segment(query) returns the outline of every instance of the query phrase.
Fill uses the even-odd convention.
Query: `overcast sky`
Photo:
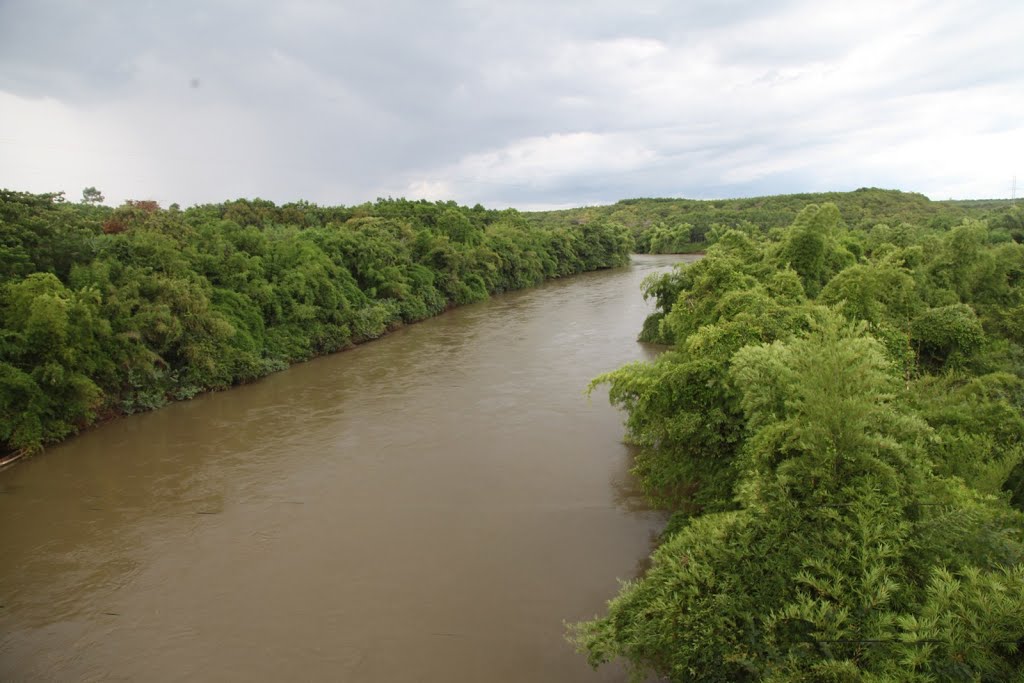
[[[1014,173],[1024,179],[1024,1],[984,2],[700,0],[481,1],[134,1],[0,0],[0,187],[38,192],[64,190],[77,201],[84,186],[98,186],[112,205],[131,197],[185,205],[243,197],[349,205],[388,195],[527,209],[597,204],[640,195],[714,198],[877,186],[922,192],[934,199],[1010,196]]]

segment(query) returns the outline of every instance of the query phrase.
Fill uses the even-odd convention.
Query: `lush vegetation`
[[[572,627],[571,637],[595,665],[622,657],[639,680],[651,673],[676,681],[1024,681],[1024,257],[1024,211],[999,205],[987,222],[944,214],[912,216],[903,210],[888,222],[850,224],[836,204],[806,205],[785,228],[725,230],[702,260],[645,283],[658,308],[644,326],[643,336],[672,346],[654,361],[629,365],[595,380],[609,386],[611,401],[627,410],[628,436],[641,447],[634,470],[652,501],[674,513],[646,576],[624,585],[604,616]]]
[[[792,223],[801,209],[808,204],[836,204],[846,225],[866,230],[883,221],[895,225],[906,223],[945,230],[968,218],[1003,220],[1011,209],[1009,200],[981,200],[935,202],[920,194],[870,188],[864,188],[853,192],[780,195],[754,198],[710,200],[666,199],[627,199],[613,205],[534,213],[527,215],[538,226],[549,227],[579,225],[592,221],[612,221],[628,228],[634,239],[634,250],[640,253],[687,253],[704,251],[729,230],[737,230],[751,234],[763,234],[775,228],[784,228]]]
[[[303,202],[279,206],[259,200],[163,210],[152,201],[129,202],[115,210],[101,205],[104,197],[94,188],[87,188],[80,203],[65,202],[62,196],[0,191],[0,455],[38,449],[105,417],[155,408],[166,402],[252,380],[292,363],[380,336],[394,326],[427,318],[455,305],[482,300],[493,293],[530,286],[549,278],[625,264],[631,244],[628,233],[606,221],[552,229],[530,225],[518,212],[393,199],[354,207],[321,207]]]

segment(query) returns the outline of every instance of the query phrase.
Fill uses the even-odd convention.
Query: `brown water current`
[[[564,639],[564,623],[600,614],[619,583],[639,573],[664,516],[646,508],[630,477],[621,417],[600,389],[588,400],[583,392],[593,376],[653,353],[634,340],[650,307],[641,297],[640,282],[649,273],[667,270],[679,257],[639,256],[626,268],[587,274],[457,309],[355,349],[293,367],[250,385],[110,422],[0,473],[0,681],[269,681],[290,680],[389,681],[621,681],[621,668],[593,671]]]

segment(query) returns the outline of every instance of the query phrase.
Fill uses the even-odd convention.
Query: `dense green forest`
[[[932,201],[920,194],[864,187],[857,191],[783,195],[736,199],[706,200],[640,198],[623,200],[612,205],[533,213],[527,215],[536,225],[550,228],[584,224],[590,221],[611,221],[629,228],[634,240],[634,250],[639,253],[687,253],[704,251],[730,229],[760,234],[775,228],[784,228],[792,223],[801,209],[809,204],[833,203],[837,206],[845,224],[853,228],[869,229],[880,221],[895,224],[907,223],[946,230],[968,217],[982,219],[1003,216],[1010,210],[1010,200]]]
[[[66,202],[62,195],[0,191],[0,456],[35,450],[109,416],[146,410],[208,390],[247,382],[296,362],[378,337],[395,326],[424,319],[453,306],[482,300],[494,293],[531,286],[543,280],[626,263],[632,244],[627,232],[605,221],[549,229],[532,225],[514,210],[496,211],[420,201],[385,200],[353,207],[322,207],[303,202],[279,206],[257,199],[166,210],[149,201],[129,202],[115,209],[102,206],[102,194],[88,187],[79,203]]]
[[[652,503],[674,512],[645,576],[624,585],[604,616],[573,626],[569,635],[595,666],[621,657],[640,681],[651,673],[676,681],[1024,681],[1024,535],[1024,210],[1008,205],[938,208],[910,194],[910,201],[883,222],[884,205],[861,221],[830,202],[804,206],[784,228],[768,221],[722,231],[701,260],[645,282],[645,292],[657,302],[641,337],[671,345],[657,360],[629,365],[595,379],[627,413],[628,436],[639,448],[634,470]],[[989,211],[987,221],[963,217],[972,209]]]

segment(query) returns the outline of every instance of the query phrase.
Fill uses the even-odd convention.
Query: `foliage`
[[[1009,200],[932,202],[923,195],[875,188],[862,188],[852,192],[835,192],[732,199],[699,200],[658,198],[642,198],[622,200],[613,205],[530,213],[526,217],[539,226],[547,227],[577,225],[599,220],[612,221],[626,227],[633,237],[635,251],[642,253],[688,253],[704,251],[731,229],[753,235],[767,235],[772,229],[789,227],[807,205],[835,204],[847,226],[864,230],[887,221],[894,225],[917,225],[941,229],[959,224],[964,217],[986,219],[1009,240],[1024,241],[1024,224],[1019,207],[1014,207]]]
[[[644,283],[657,304],[642,334],[673,346],[652,362],[632,364],[594,380],[610,384],[610,399],[626,410],[628,437],[641,447],[634,470],[652,502],[676,513],[646,576],[625,584],[604,617],[572,626],[571,638],[594,665],[624,657],[637,681],[653,674],[677,681],[1004,681],[1024,677],[1024,383],[1021,342],[1021,252],[1002,217],[992,222],[930,219],[911,226],[903,217],[850,227],[834,204],[804,207],[784,230],[720,230],[704,259]]]
[[[102,204],[105,200],[105,198],[99,190],[93,186],[83,188],[81,203],[86,204]]]
[[[103,196],[94,188],[85,188],[82,203],[66,203],[61,196],[0,191],[0,452],[38,449],[107,416],[146,410],[202,392],[253,380],[295,362],[378,337],[394,327],[433,316],[452,306],[481,300],[494,293],[534,285],[544,279],[626,264],[631,240],[624,229],[608,222],[549,229],[532,226],[518,212],[390,199],[354,207],[320,207],[303,201],[282,206],[256,199],[164,211],[153,201],[130,201],[117,208],[102,207]]]

